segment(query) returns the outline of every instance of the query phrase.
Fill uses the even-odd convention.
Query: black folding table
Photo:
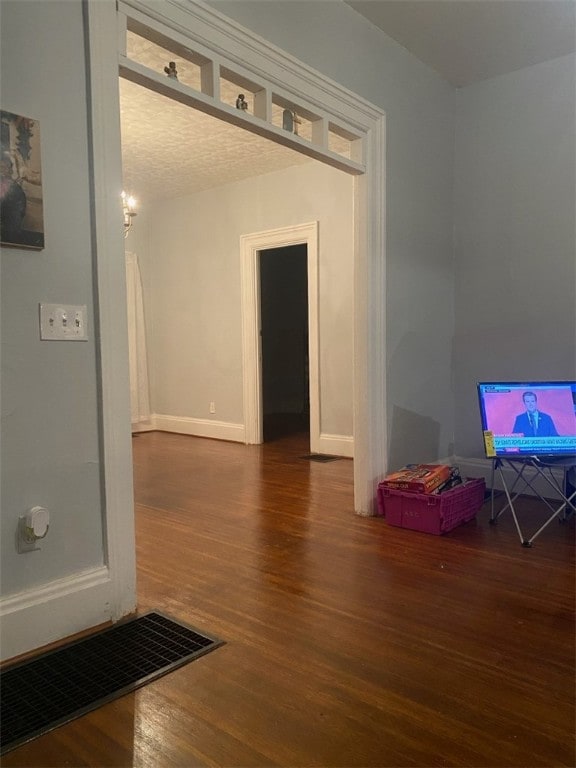
[[[576,511],[576,488],[568,482],[568,472],[576,467],[576,455],[556,458],[541,456],[532,456],[514,457],[497,457],[492,459],[491,506],[490,524],[495,524],[503,513],[510,508],[522,546],[529,547],[545,528],[557,517],[563,523]],[[522,530],[514,502],[528,487],[548,507],[550,514],[541,527],[528,538]],[[496,471],[499,474],[507,500],[506,504],[496,513],[494,509],[494,478]],[[549,499],[538,489],[537,481],[540,477],[559,499]],[[512,482],[508,479],[504,469],[513,469],[514,475]]]

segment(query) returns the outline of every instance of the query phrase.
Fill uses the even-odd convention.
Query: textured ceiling
[[[348,0],[348,4],[455,85],[464,85],[572,52],[576,46],[575,23],[576,3],[572,0]],[[141,200],[180,196],[312,161],[299,153],[121,79],[120,84],[124,187]],[[127,34],[127,52],[129,57],[161,74],[169,60],[177,59],[178,78],[183,83],[200,91],[200,71],[195,64],[175,55],[132,33]],[[234,106],[238,88],[222,80],[220,99]],[[347,148],[337,140],[330,148],[347,155]],[[300,135],[304,137],[309,126],[300,125]],[[273,122],[278,126],[280,119],[276,108]],[[251,108],[251,94],[246,95]]]
[[[124,188],[138,199],[145,200],[182,196],[221,185],[311,161],[302,154],[286,148],[129,82],[120,79],[122,144]]]
[[[120,77],[120,100],[124,189],[141,201],[182,196],[233,182],[314,161],[307,156],[158,94]],[[179,81],[200,91],[200,72],[198,66],[130,32],[127,36],[127,56],[161,74],[170,60],[175,60]],[[222,79],[220,100],[234,106],[239,89]],[[281,108],[275,108],[272,113],[275,124],[281,122]],[[344,141],[341,146],[334,148],[345,154],[348,147]],[[299,133],[305,138],[308,126],[302,124]],[[251,111],[253,95],[245,93]]]

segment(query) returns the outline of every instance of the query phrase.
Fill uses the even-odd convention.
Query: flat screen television
[[[530,456],[547,457],[559,457],[576,456],[576,381],[533,381],[529,382],[482,382],[477,384],[485,451],[487,458],[504,457],[509,458]]]

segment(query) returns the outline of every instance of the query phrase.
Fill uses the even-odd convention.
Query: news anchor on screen
[[[523,400],[526,410],[516,417],[512,431],[516,434],[520,433],[527,437],[542,437],[559,436],[551,416],[538,410],[537,405],[537,397],[535,393],[530,391],[523,392]]]

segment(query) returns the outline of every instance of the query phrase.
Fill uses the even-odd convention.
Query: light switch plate
[[[87,305],[41,304],[40,304],[40,336],[42,340],[87,341]]]

